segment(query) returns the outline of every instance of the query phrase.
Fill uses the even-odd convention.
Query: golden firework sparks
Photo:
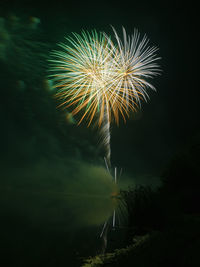
[[[125,29],[123,27],[123,42],[119,37],[114,28],[116,44],[104,33],[98,33],[94,31],[90,33],[83,31],[81,35],[74,33],[72,37],[66,38],[69,44],[59,44],[63,51],[52,51],[53,59],[50,60],[52,65],[51,70],[56,74],[52,74],[54,85],[57,89],[56,95],[61,101],[60,106],[67,108],[71,106],[75,106],[72,112],[73,116],[83,110],[83,114],[79,123],[84,119],[88,120],[88,127],[94,119],[95,114],[98,114],[98,123],[100,127],[106,112],[109,124],[113,116],[118,125],[120,114],[125,121],[131,109],[134,113],[142,100],[147,100],[148,97],[147,88],[155,89],[150,83],[146,81],[146,78],[151,78],[159,73],[159,67],[156,61],[159,59],[156,55],[157,47],[148,47],[148,40],[145,35],[140,42],[140,35],[136,29],[132,36],[127,36]]]

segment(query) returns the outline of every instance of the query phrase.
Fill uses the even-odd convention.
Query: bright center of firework
[[[102,79],[102,75],[101,70],[100,72],[97,68],[95,69],[94,67],[93,69],[85,70],[88,77],[88,80],[92,81],[90,82],[95,85],[95,89],[98,85],[98,87],[104,87],[106,86],[106,82]]]

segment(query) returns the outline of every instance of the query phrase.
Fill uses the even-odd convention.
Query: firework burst
[[[51,62],[51,70],[57,73],[52,75],[57,92],[56,95],[61,101],[60,106],[67,108],[71,106],[75,106],[72,112],[73,116],[83,110],[83,114],[79,122],[80,124],[84,118],[88,121],[88,126],[90,125],[96,114],[98,114],[98,126],[102,125],[106,113],[109,124],[113,116],[118,125],[120,114],[125,121],[130,110],[135,111],[140,104],[141,100],[147,100],[148,96],[147,92],[147,88],[155,89],[152,85],[145,80],[145,78],[150,78],[158,73],[159,67],[156,62],[158,58],[155,53],[158,48],[147,46],[148,40],[145,35],[140,42],[140,35],[136,29],[132,36],[127,36],[125,29],[123,27],[123,40],[122,42],[114,28],[116,44],[104,33],[98,33],[94,30],[91,34],[83,31],[81,35],[74,33],[72,37],[66,38],[69,44],[59,44],[63,51],[53,51]]]

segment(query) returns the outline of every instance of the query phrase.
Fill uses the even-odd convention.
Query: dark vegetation
[[[100,255],[87,260],[85,266],[130,266],[141,267],[152,266],[154,267],[167,266],[165,267],[178,266],[184,267],[189,266],[200,266],[199,252],[200,244],[200,196],[199,192],[200,180],[200,146],[197,140],[195,144],[191,145],[183,152],[173,159],[162,175],[162,186],[155,190],[148,186],[140,186],[121,192],[127,205],[128,213],[128,220],[127,243],[126,247],[104,255]]]

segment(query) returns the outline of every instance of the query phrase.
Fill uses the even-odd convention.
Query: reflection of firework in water
[[[118,178],[120,178],[121,174],[121,170],[119,176],[120,177],[117,177],[117,169],[115,166],[114,175],[114,184],[112,192],[110,196],[112,205],[113,207],[113,211],[112,220],[110,220],[110,218],[104,223],[100,236],[102,239],[103,240],[102,253],[104,253],[106,249],[107,245],[107,232],[110,226],[114,229],[116,228],[116,224],[120,226],[121,224],[121,220],[123,220],[123,224],[124,223],[127,216],[127,211],[126,204],[120,193],[120,191],[117,185],[117,178]]]

